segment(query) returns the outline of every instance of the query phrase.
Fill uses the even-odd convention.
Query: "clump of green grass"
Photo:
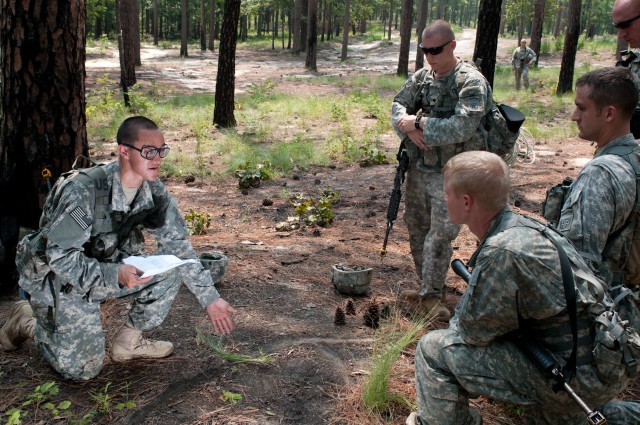
[[[413,403],[400,394],[395,394],[387,391],[392,369],[402,351],[408,346],[417,342],[428,322],[424,319],[419,319],[410,323],[408,327],[401,325],[403,319],[398,316],[393,319],[393,315],[391,320],[387,322],[376,332],[372,356],[372,365],[370,373],[364,384],[361,397],[364,405],[369,411],[384,414],[392,404],[408,405],[411,409],[415,408]]]

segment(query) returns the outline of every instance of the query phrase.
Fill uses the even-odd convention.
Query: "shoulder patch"
[[[80,207],[76,207],[73,211],[70,212],[70,215],[73,220],[84,230],[88,228],[91,224],[90,220],[87,218],[87,214]]]

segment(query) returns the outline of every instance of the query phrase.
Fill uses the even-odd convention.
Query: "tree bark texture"
[[[536,0],[535,2],[533,22],[532,23],[532,31],[530,43],[530,48],[536,53],[536,57],[535,64],[537,66],[539,60],[541,43],[544,20],[545,0]]]
[[[415,70],[416,72],[420,69],[424,67],[424,55],[422,51],[419,46],[421,42],[422,34],[426,26],[426,22],[428,7],[428,0],[418,0],[417,11],[417,21],[416,25],[417,41],[416,53]]]
[[[216,17],[215,10],[216,4],[215,0],[210,0],[209,21],[209,30],[208,45],[208,49],[213,52],[215,51],[215,46],[214,42],[215,38],[215,21]]]
[[[345,0],[345,9],[343,25],[343,37],[342,41],[341,60],[344,61],[347,59],[347,53],[349,34],[350,9],[350,0]]]
[[[0,119],[0,227],[0,240],[5,250],[4,261],[0,265],[0,292],[7,293],[15,288],[15,248],[18,241],[18,226],[37,228],[42,207],[49,187],[61,173],[70,169],[75,158],[80,155],[88,156],[85,108],[85,2],[81,0],[44,0],[37,2],[25,2],[14,0],[1,0],[2,10],[0,17],[0,39],[3,65],[1,71],[2,115]],[[46,173],[45,168],[51,172],[51,177],[45,178]]]
[[[181,3],[181,40],[180,57],[188,57],[188,34],[189,30],[188,21],[188,9],[187,11],[188,4],[188,0],[182,0]]]
[[[397,71],[397,76],[407,77],[408,75],[410,46],[411,42],[412,26],[412,22],[413,0],[403,0],[402,7],[400,29],[400,48]]]
[[[213,123],[224,128],[234,127],[236,124],[234,113],[235,66],[236,40],[240,10],[241,0],[225,0],[224,7],[223,21],[219,46],[219,52],[218,69],[216,81],[214,114]]]
[[[577,50],[578,40],[580,33],[580,22],[581,0],[570,0],[568,12],[567,29],[566,29],[562,59],[557,91],[558,94],[572,92],[573,76],[575,65],[575,61]]]
[[[473,61],[478,64],[481,71],[492,87],[496,63],[496,56],[500,23],[500,19],[502,0],[481,0],[478,19],[475,48],[474,50]]]
[[[308,5],[308,31],[306,55],[306,60],[305,64],[306,68],[313,71],[317,71],[317,30],[318,0],[309,0]]]
[[[122,36],[121,63],[121,82],[123,86],[123,90],[126,90],[137,82],[135,72],[135,40],[137,36],[135,33],[135,27],[134,20],[138,20],[135,11],[134,4],[135,0],[119,0],[118,5],[120,32]]]

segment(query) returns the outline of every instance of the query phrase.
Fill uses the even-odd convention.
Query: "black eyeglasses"
[[[638,15],[630,19],[617,23],[613,23],[613,26],[617,29],[626,29],[636,20],[640,18],[640,15]]]
[[[165,145],[165,146],[158,148],[151,146],[143,146],[142,148],[138,148],[130,144],[124,143],[120,144],[133,149],[139,151],[142,157],[148,160],[153,160],[158,154],[162,158],[166,157],[169,153],[170,147]]]
[[[451,40],[447,42],[440,46],[427,48],[423,47],[422,43],[419,44],[419,48],[422,50],[425,55],[429,54],[434,55],[438,55],[443,52],[445,46],[453,41],[454,40]]]

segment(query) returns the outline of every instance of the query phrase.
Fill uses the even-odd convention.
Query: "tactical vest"
[[[439,171],[450,158],[464,151],[485,150],[503,156],[509,153],[517,137],[517,133],[513,133],[508,130],[506,120],[493,100],[491,87],[487,84],[487,108],[474,135],[464,142],[439,146],[423,151],[412,148],[413,143],[408,144],[410,157],[422,157],[421,165],[428,169]],[[417,106],[421,109],[424,116],[442,119],[449,118],[455,114],[455,108],[459,100],[459,95],[470,72],[479,72],[473,64],[466,62],[459,62],[448,77],[443,80],[434,79],[433,75],[425,70],[425,75],[417,94]]]
[[[606,151],[606,154],[616,155],[625,160],[632,168],[636,177],[636,191],[634,205],[629,218],[629,225],[633,227],[632,239],[628,257],[623,270],[613,269],[614,276],[612,284],[614,285],[623,283],[627,285],[631,285],[636,286],[640,285],[640,163],[640,150],[635,146],[617,146]],[[609,239],[613,239],[621,233],[626,227],[626,224],[620,229],[613,233]],[[607,257],[608,243],[603,250],[603,257]]]
[[[557,323],[557,318],[552,318],[533,321],[521,320],[520,325],[521,329],[554,353],[567,357],[572,349],[573,341],[571,337],[572,333],[569,320],[561,324]],[[485,240],[489,237],[515,227],[526,227],[537,231],[555,244],[560,242],[564,237],[552,228],[531,218],[517,214],[511,211],[504,211],[501,215],[497,224]],[[578,336],[576,365],[590,364],[593,360],[592,352],[594,340],[592,331],[594,324],[591,310],[585,309],[577,316],[577,328]],[[593,283],[595,279],[590,277],[591,271],[576,269],[575,261],[580,258],[572,258],[572,254],[567,253],[574,270],[574,275]],[[476,257],[483,247],[480,247],[468,262],[471,267],[475,266]],[[596,280],[596,285],[602,287]]]

